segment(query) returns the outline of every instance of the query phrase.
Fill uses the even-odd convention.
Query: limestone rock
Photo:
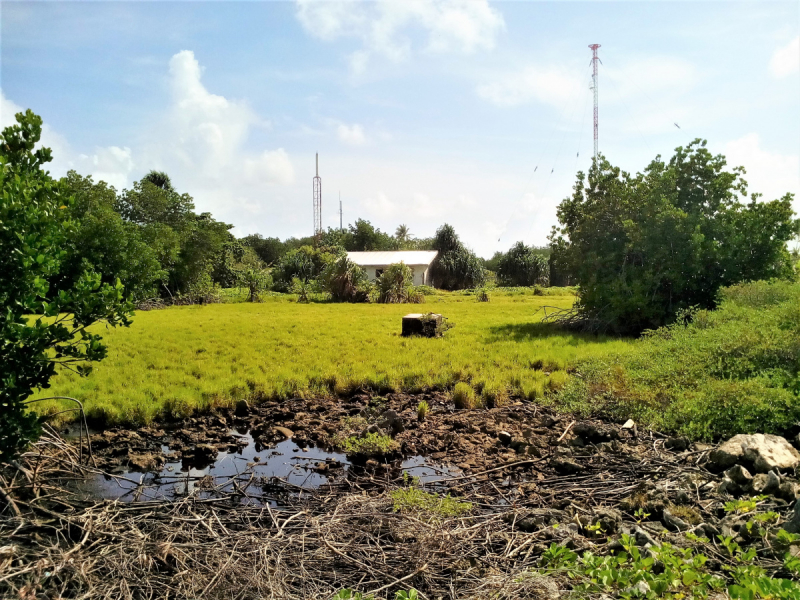
[[[754,477],[750,485],[750,489],[753,494],[774,494],[779,488],[781,484],[780,478],[772,471],[766,474],[760,473]]]
[[[294,434],[290,429],[280,426],[274,426],[273,429],[277,432],[282,435],[287,439],[288,439],[292,438]]]
[[[790,513],[789,517],[783,525],[783,529],[790,533],[800,533],[800,498],[795,503],[792,513]]]
[[[382,429],[390,431],[393,436],[404,431],[404,424],[402,419],[396,411],[390,409],[385,411],[381,416],[378,425]]]
[[[725,471],[724,475],[738,485],[743,486],[748,486],[751,482],[753,478],[749,471],[740,465],[737,464]]]
[[[788,441],[783,437],[767,434],[739,434],[722,444],[711,453],[710,458],[711,463],[720,469],[726,469],[736,464],[745,464],[752,467],[756,473],[766,473],[772,470],[786,470],[793,469],[800,464],[800,453],[790,445]]]

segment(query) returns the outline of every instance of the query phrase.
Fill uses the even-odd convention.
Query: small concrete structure
[[[402,319],[402,328],[401,335],[404,337],[415,335],[427,337],[439,337],[443,334],[441,328],[443,319],[441,314],[429,313],[427,314],[417,313],[406,314]]]
[[[368,251],[366,252],[348,252],[347,256],[352,261],[365,269],[369,278],[372,282],[383,273],[389,265],[403,263],[412,269],[413,277],[413,285],[430,285],[429,268],[438,253],[434,251]]]

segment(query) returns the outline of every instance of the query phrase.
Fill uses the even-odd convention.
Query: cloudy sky
[[[319,152],[323,191],[323,225],[338,226],[338,197],[341,192],[345,224],[364,217],[388,232],[405,222],[416,236],[430,236],[443,221],[453,224],[466,243],[485,257],[518,241],[545,244],[559,201],[570,194],[576,171],[588,169],[592,151],[590,43],[600,43],[600,152],[628,171],[642,170],[655,155],[670,156],[674,148],[700,136],[733,164],[746,166],[751,189],[771,200],[791,191],[800,196],[800,2],[488,2],[484,0],[400,0],[393,2],[302,0],[278,2],[12,2],[2,1],[0,119],[5,126],[19,109],[31,108],[46,121],[45,143],[55,151],[51,172],[59,176],[72,168],[123,189],[152,169],[167,170],[177,188],[193,195],[198,209],[234,225],[236,235],[299,236],[312,234],[312,182],[315,152]]]

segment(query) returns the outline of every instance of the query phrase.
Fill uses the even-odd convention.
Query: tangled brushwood
[[[346,478],[334,479],[314,490],[300,488],[277,477],[259,477],[249,466],[233,476],[203,477],[202,491],[158,501],[143,500],[154,483],[129,474],[127,483],[139,484],[129,503],[102,501],[80,492],[80,480],[98,472],[88,449],[67,444],[50,432],[1,473],[0,494],[0,598],[74,598],[89,599],[196,598],[213,599],[396,598],[413,589],[419,598],[576,600],[618,598],[793,600],[800,597],[800,505],[797,478],[788,473],[751,475],[739,464],[718,475],[712,463],[726,458],[722,450],[609,424],[560,420],[542,408],[518,406],[451,413],[452,428],[445,426],[441,410],[430,413],[425,421],[450,443],[452,456],[466,436],[481,437],[473,423],[484,423],[486,437],[497,435],[490,463],[422,483],[402,472],[399,463],[352,464]],[[97,448],[98,465],[104,460],[103,448]]]

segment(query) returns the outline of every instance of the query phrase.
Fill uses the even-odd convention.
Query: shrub
[[[94,323],[103,322],[112,327],[129,325],[133,306],[125,300],[122,282],[101,284],[101,274],[83,271],[72,285],[53,295],[46,280],[58,273],[65,256],[64,243],[75,225],[64,216],[73,201],[42,167],[52,160],[50,148],[36,148],[42,132],[42,119],[29,110],[15,115],[17,124],[3,129],[0,140],[0,416],[0,463],[10,461],[40,433],[40,422],[36,415],[28,410],[25,402],[35,389],[47,388],[58,367],[69,368],[81,375],[87,375],[92,368],[86,363],[105,359],[107,351],[99,335],[87,329]]]
[[[458,382],[454,387],[452,396],[456,409],[470,409],[475,408],[478,404],[476,397],[475,391],[472,386],[464,382]]]
[[[401,512],[406,511],[427,513],[429,517],[458,517],[471,511],[473,506],[470,502],[464,502],[456,497],[452,497],[448,494],[443,496],[427,492],[412,485],[408,487],[395,490],[390,493],[393,503],[394,512]]]
[[[776,281],[738,285],[721,291],[719,309],[712,311],[691,311],[683,313],[678,323],[650,332],[635,343],[630,351],[579,363],[576,367],[581,376],[569,379],[555,400],[567,409],[625,419],[630,418],[663,431],[678,433],[697,439],[711,440],[736,434],[757,432],[782,434],[800,420],[800,389],[797,384],[800,377],[800,284]]]
[[[411,268],[402,263],[390,265],[379,278],[378,283],[378,302],[383,303],[424,303],[424,297],[413,285],[413,274]]]
[[[482,287],[476,291],[476,302],[490,302],[490,296],[487,287]]]
[[[505,286],[532,286],[536,285],[547,286],[549,282],[549,265],[548,258],[535,248],[526,246],[523,242],[518,242],[498,261],[497,276],[499,284]]]
[[[486,273],[480,259],[472,252],[463,246],[452,226],[445,224],[437,230],[432,248],[439,251],[430,268],[431,276],[436,287],[449,290],[476,288],[484,283],[486,279]]]
[[[327,265],[320,278],[323,289],[328,293],[335,302],[368,302],[372,286],[364,269],[350,260],[345,254]]]
[[[339,447],[348,455],[379,456],[385,455],[397,450],[399,446],[389,435],[376,433],[368,433],[362,436],[356,435],[345,438]]]
[[[739,282],[773,278],[793,278],[793,271],[787,243],[798,230],[790,194],[770,202],[759,202],[755,194],[748,203],[742,167],[727,171],[724,156],[711,156],[702,140],[695,140],[686,148],[679,147],[668,164],[657,157],[643,172],[632,177],[601,157],[590,169],[587,182],[579,172],[573,194],[559,205],[560,236],[552,235],[554,251],[567,271],[575,274],[579,288],[578,307],[582,321],[620,333],[636,334],[671,323],[679,312],[691,307],[714,308],[719,288]]]

